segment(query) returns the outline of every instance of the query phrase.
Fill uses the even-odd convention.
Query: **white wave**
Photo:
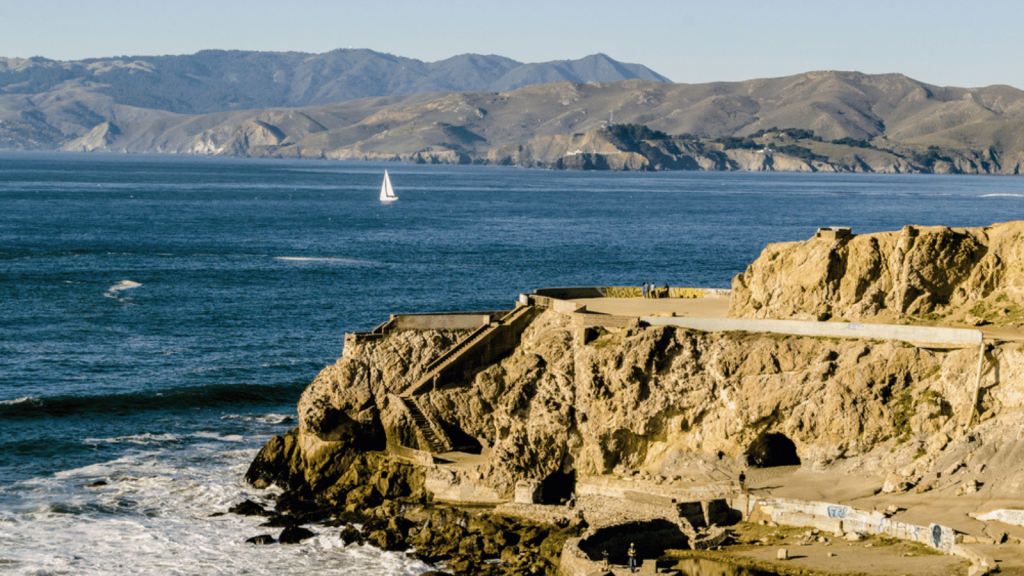
[[[122,280],[109,288],[103,295],[110,298],[117,298],[119,293],[123,291],[136,288],[143,285],[140,283],[129,280]]]
[[[125,443],[143,445],[149,445],[160,444],[180,440],[180,436],[173,434],[151,434],[148,433],[144,434],[125,436],[112,438],[87,438],[83,439],[83,443],[93,445],[106,443],[107,444],[120,444]]]
[[[26,396],[20,398],[9,400],[0,400],[0,405],[6,405],[29,404],[38,404],[42,401],[37,397]]]
[[[228,514],[211,518],[214,513],[224,511],[247,498],[268,506],[279,489],[257,490],[243,483],[241,478],[262,442],[245,437],[243,447],[228,449],[217,443],[147,447],[120,458],[22,482],[0,485],[0,550],[5,564],[19,574],[69,573],[93,576],[112,574],[166,575],[249,574],[257,576],[315,574],[415,576],[432,568],[402,553],[384,552],[369,546],[344,545],[338,527],[308,526],[317,536],[300,544],[257,546],[244,543],[246,538],[266,533],[278,538],[281,528],[259,527],[265,519]]]
[[[295,417],[294,415],[275,414],[255,415],[242,415],[230,414],[221,417],[222,420],[255,421],[270,424],[280,424],[294,421]]]
[[[365,261],[354,259],[327,257],[275,257],[276,260],[291,261],[329,262],[354,263],[368,263]]]
[[[989,194],[979,195],[978,197],[982,198],[997,197],[1024,197],[1024,194],[1006,193],[993,193]]]

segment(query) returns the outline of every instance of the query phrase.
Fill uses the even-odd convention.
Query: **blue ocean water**
[[[626,173],[562,172],[488,167],[5,152],[0,161],[0,573],[118,573],[117,562],[133,573],[207,573],[201,566],[230,566],[252,573],[290,573],[295,565],[352,573],[416,574],[428,568],[403,556],[345,547],[327,532],[304,547],[253,551],[240,543],[259,531],[248,519],[206,517],[245,497],[268,497],[240,483],[245,467],[265,440],[295,425],[295,401],[319,370],[340,356],[345,332],[371,329],[391,313],[507,308],[519,293],[546,286],[662,284],[723,287],[771,242],[807,239],[822,225],[849,225],[858,233],[897,229],[906,224],[976,226],[1024,218],[1024,179],[1006,177],[717,173]],[[389,170],[400,201],[386,205],[376,200],[384,167]]]

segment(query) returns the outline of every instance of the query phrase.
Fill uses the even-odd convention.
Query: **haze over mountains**
[[[1019,173],[1024,165],[1024,92],[1011,87],[957,88],[933,86],[898,74],[870,75],[853,72],[812,72],[781,78],[690,85],[673,83],[641,65],[620,63],[600,54],[573,61],[523,64],[497,56],[463,55],[432,64],[363,50],[341,50],[323,54],[208,51],[189,56],[140,57],[66,62],[0,59],[0,148],[204,154],[273,157],[399,160],[422,162],[490,163],[561,168],[630,169],[707,169],[908,172]],[[611,118],[617,124],[643,125],[652,130],[608,130]]]

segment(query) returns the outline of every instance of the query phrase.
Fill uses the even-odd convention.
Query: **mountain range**
[[[249,52],[201,52],[192,56],[120,58],[63,63],[40,59],[0,60],[0,148],[151,153],[155,152],[268,157],[392,160],[420,162],[487,163],[558,168],[764,170],[899,172],[1019,173],[1024,166],[1024,92],[1006,85],[977,88],[938,87],[898,74],[869,75],[856,72],[819,71],[778,78],[699,84],[676,84],[640,65],[619,63],[600,54],[573,61],[523,64],[497,56],[464,55],[431,64],[362,50],[341,50],[321,55]]]

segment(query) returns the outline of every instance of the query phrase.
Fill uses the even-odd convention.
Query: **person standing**
[[[642,296],[645,300],[648,296],[648,282],[645,281],[642,285]]]
[[[745,473],[741,471],[738,478],[739,486],[740,490],[742,494],[747,495],[748,491],[745,483],[746,479]]]
[[[635,570],[637,563],[637,557],[635,547],[632,541],[628,550],[628,559],[629,567],[631,574]]]

